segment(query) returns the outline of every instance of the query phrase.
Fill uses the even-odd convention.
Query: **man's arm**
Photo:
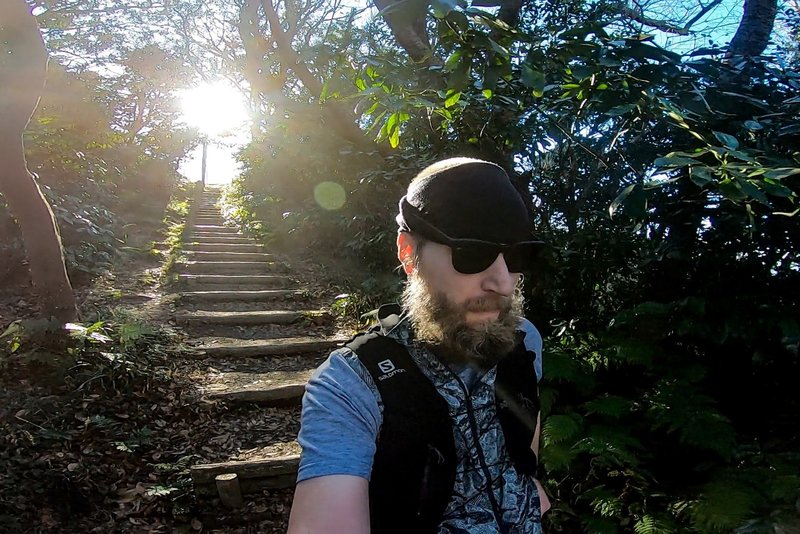
[[[381,422],[381,415],[377,395],[364,379],[369,377],[367,371],[360,369],[354,355],[347,348],[335,352],[321,365],[308,382],[303,400],[300,431],[298,439],[302,449],[296,489],[290,517],[289,530],[292,534],[303,533],[325,534],[348,533],[369,533],[369,483],[377,436]]]
[[[368,487],[368,481],[361,477],[349,475],[327,475],[306,480],[297,484],[288,527],[288,534],[370,534]]]
[[[549,499],[538,479],[534,479],[539,495],[540,500],[541,514],[543,514],[549,510],[551,506]],[[539,413],[537,417],[537,422],[531,446],[531,448],[535,454],[539,457],[539,447],[540,435],[541,417]]]

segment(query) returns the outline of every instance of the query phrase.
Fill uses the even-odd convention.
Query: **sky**
[[[227,184],[231,182],[233,178],[237,176],[239,172],[239,165],[234,156],[235,149],[228,145],[210,144],[208,148],[207,161],[207,184],[217,185]],[[201,177],[202,161],[201,162],[202,149],[199,145],[195,150],[190,153],[188,157],[181,162],[178,171],[191,181],[200,181]]]
[[[228,184],[239,173],[239,165],[234,156],[235,152],[249,141],[249,115],[244,95],[231,85],[223,81],[213,81],[194,88],[178,92],[182,102],[181,122],[196,128],[209,139],[207,155],[207,163],[206,184]],[[192,181],[200,181],[202,173],[202,146],[198,146],[179,166],[179,172]]]

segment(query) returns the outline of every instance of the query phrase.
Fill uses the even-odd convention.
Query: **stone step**
[[[278,489],[295,487],[300,454],[293,454],[256,460],[242,461],[235,461],[195,465],[190,467],[190,474],[197,493],[204,494],[216,494],[215,479],[217,475],[235,473],[239,479],[241,491],[246,494],[258,492],[265,489]]]
[[[305,391],[305,386],[314,371],[314,368],[301,371],[275,371],[264,373],[232,372],[225,372],[218,376],[213,384],[204,389],[204,394],[209,398],[228,402],[245,403],[257,403],[263,405],[280,405],[299,404]]]
[[[259,310],[257,311],[241,311],[237,312],[225,311],[208,311],[186,312],[176,314],[175,319],[179,324],[194,325],[232,325],[237,326],[275,324],[290,324],[305,318],[322,319],[327,317],[326,313],[321,310]]]
[[[218,226],[222,225],[223,227],[226,221],[220,217],[203,217],[201,218],[196,218],[194,221],[194,225],[196,226],[200,225],[205,226],[211,225]]]
[[[208,243],[204,244],[190,243],[186,243],[183,248],[187,251],[208,252],[239,252],[243,253],[248,252],[263,252],[264,246],[258,243]]]
[[[235,262],[244,261],[269,262],[275,258],[272,254],[261,252],[243,252],[227,251],[223,252],[203,251],[196,251],[194,250],[189,252],[189,258],[193,261],[231,261]]]
[[[288,290],[284,289],[278,290],[271,290],[234,291],[226,290],[217,290],[203,291],[183,292],[179,294],[179,298],[183,301],[200,303],[205,302],[224,302],[228,301],[251,302],[259,302],[291,297],[298,298],[302,297],[302,292],[295,290]]]
[[[344,337],[323,338],[317,337],[298,337],[296,338],[284,338],[257,340],[243,340],[235,338],[208,338],[211,340],[206,342],[201,338],[201,345],[194,347],[199,357],[232,358],[246,358],[317,352],[323,350],[330,350],[348,340]]]
[[[232,290],[244,285],[254,285],[262,287],[281,288],[287,288],[293,286],[294,282],[290,277],[279,275],[225,275],[203,274],[181,274],[178,279],[190,286],[206,285],[225,286],[225,289]]]
[[[187,236],[184,241],[185,244],[195,243],[204,245],[211,244],[252,244],[256,242],[253,239],[242,236],[221,237],[205,236]]]
[[[251,241],[251,238],[239,233],[221,232],[191,232],[185,236],[187,240],[204,240],[227,239],[234,239],[238,238],[245,241]]]
[[[192,227],[194,232],[202,232],[225,233],[238,233],[238,229],[234,227],[217,224],[194,224]]]
[[[244,261],[190,261],[177,263],[176,266],[180,272],[185,272],[191,274],[268,274],[280,269],[280,265],[274,262]]]

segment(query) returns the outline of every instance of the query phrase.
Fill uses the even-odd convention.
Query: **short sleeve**
[[[298,477],[298,482],[316,477],[341,474],[358,476],[369,480],[376,448],[376,440],[381,422],[381,413],[376,393],[365,381],[366,370],[362,373],[358,372],[362,367],[356,356],[348,348],[334,351],[317,370],[307,384],[302,403],[301,427],[298,439],[302,449]]]
[[[520,325],[520,329],[525,333],[524,342],[526,349],[535,353],[536,354],[536,358],[534,362],[534,368],[537,376],[537,380],[541,380],[543,371],[542,366],[542,355],[543,343],[541,335],[536,327],[531,322],[526,319],[523,319]]]

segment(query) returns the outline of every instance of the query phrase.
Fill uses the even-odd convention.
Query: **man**
[[[522,270],[540,242],[532,240],[526,207],[501,166],[468,158],[452,158],[427,167],[413,180],[399,205],[397,255],[408,278],[401,308],[383,306],[379,312],[380,325],[334,352],[309,381],[304,398],[299,440],[303,450],[289,529],[289,533],[478,532],[540,533],[541,515],[550,505],[535,476],[539,436],[537,380],[541,377],[541,337],[533,325],[522,317],[522,299],[518,289]]]

